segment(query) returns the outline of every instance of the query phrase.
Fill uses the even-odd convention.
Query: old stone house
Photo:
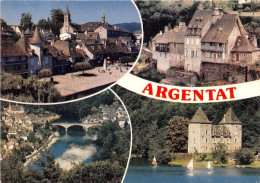
[[[170,29],[166,26],[163,34],[162,31],[155,36],[152,41],[152,45],[153,45],[152,49],[153,53],[153,58],[157,60],[157,69],[162,72],[163,72],[167,71],[170,67],[174,67],[183,68],[184,66],[184,40],[186,28],[186,26],[184,22],[180,22],[178,26],[177,25],[174,29]]]
[[[239,120],[234,113],[230,107],[218,125],[212,125],[212,122],[208,119],[206,115],[200,107],[198,109],[192,118],[189,123],[188,130],[188,153],[193,153],[196,151],[199,153],[209,153],[216,148],[217,143],[223,143],[227,145],[227,149],[230,153],[242,147],[242,124]]]
[[[166,30],[162,35],[154,38],[154,58],[157,59],[157,70],[165,72],[171,67],[177,67],[182,68],[184,65],[184,70],[194,72],[201,76],[203,72],[202,67],[203,63],[222,64],[228,64],[242,66],[247,66],[249,67],[260,61],[260,50],[257,46],[255,36],[250,37],[244,28],[237,14],[224,14],[219,11],[218,8],[210,9],[205,9],[200,5],[199,5],[188,25],[183,36],[176,36],[177,33],[171,33],[172,35]],[[183,52],[179,51],[180,56],[175,58],[170,63],[169,58],[170,54],[174,54],[177,50],[177,49],[170,48],[170,42],[179,43]],[[164,58],[158,57],[158,54],[166,56]],[[159,37],[164,38],[162,42]]]

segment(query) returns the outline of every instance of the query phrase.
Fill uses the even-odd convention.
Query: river
[[[70,127],[66,134],[64,130],[59,130],[59,132],[60,136],[54,138],[55,142],[51,144],[50,148],[49,148],[51,152],[54,152],[55,160],[56,162],[60,164],[61,168],[69,170],[73,165],[73,163],[79,164],[79,163],[83,162],[87,163],[91,161],[93,157],[98,151],[99,147],[98,147],[93,143],[96,139],[96,135],[93,135],[85,132],[81,127],[76,126],[74,127]]]
[[[160,183],[192,183],[250,183],[260,183],[260,169],[246,168],[233,168],[215,167],[213,172],[209,172],[206,168],[195,168],[194,172],[190,173],[187,168],[183,167],[165,166],[160,166],[155,168],[150,165],[150,162],[145,162],[142,160],[138,162],[135,158],[132,158],[134,162],[129,167],[125,178],[124,183]]]

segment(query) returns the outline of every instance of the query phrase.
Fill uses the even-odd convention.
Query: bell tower
[[[70,18],[70,14],[68,6],[68,3],[66,9],[66,10],[64,14],[64,24],[65,32],[69,32],[69,26],[71,22]]]

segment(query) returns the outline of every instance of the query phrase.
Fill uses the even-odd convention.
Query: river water
[[[165,166],[161,166],[154,168],[149,163],[145,163],[141,160],[139,164],[136,160],[133,164],[129,166],[124,182],[125,183],[176,183],[234,183],[260,183],[260,169],[244,168],[231,168],[215,167],[213,172],[209,172],[206,168],[195,168],[194,172],[190,173],[188,169],[184,167]]]
[[[50,147],[50,152],[54,151],[55,161],[64,169],[69,169],[71,168],[73,163],[77,163],[78,164],[82,162],[89,163],[94,155],[98,152],[99,147],[98,147],[93,143],[96,139],[96,135],[92,135],[88,133],[87,133],[80,127],[70,127],[66,134],[64,130],[59,131],[60,136],[59,137],[55,137],[55,141]]]

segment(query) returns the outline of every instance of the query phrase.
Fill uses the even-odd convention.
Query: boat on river
[[[193,161],[193,157],[188,164],[187,167],[189,170],[193,172],[194,166]]]
[[[155,157],[154,156],[152,163],[153,166],[156,167],[158,166],[157,162]]]

